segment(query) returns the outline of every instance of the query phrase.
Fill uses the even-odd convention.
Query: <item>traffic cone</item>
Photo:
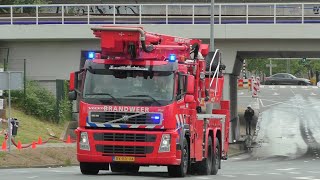
[[[39,145],[43,144],[42,143],[42,139],[39,135],[38,144]]]
[[[20,150],[22,149],[22,145],[20,140],[19,139],[17,147],[19,151]]]
[[[68,135],[66,143],[71,143],[71,139],[70,135]]]
[[[32,144],[32,149],[35,149],[36,147],[36,143],[34,141]]]
[[[2,144],[2,150],[5,151],[7,150],[7,144],[5,139]]]

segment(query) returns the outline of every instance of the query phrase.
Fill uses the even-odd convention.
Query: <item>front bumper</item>
[[[145,165],[179,165],[181,161],[181,151],[177,143],[179,138],[179,134],[175,131],[145,131],[123,130],[105,130],[87,129],[77,128],[77,158],[79,162],[97,162],[110,163],[115,162],[114,159],[115,156],[121,156],[134,157],[134,161],[129,163]],[[96,133],[119,134],[128,134],[151,135],[156,138],[151,141],[146,142],[129,141],[108,141],[101,139],[97,140],[95,136]],[[170,152],[158,152],[161,140],[163,134],[171,134]],[[89,140],[90,146],[90,151],[80,150],[79,139],[80,132],[87,132]],[[141,147],[146,147],[147,150],[145,154],[140,152],[136,154],[125,153],[126,151],[131,152],[135,152],[135,150],[143,148]],[[102,149],[107,146],[108,153]]]

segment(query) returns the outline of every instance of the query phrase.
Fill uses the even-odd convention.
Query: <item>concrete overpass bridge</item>
[[[123,24],[143,27],[148,31],[192,38],[199,38],[209,43],[210,31],[210,4],[135,4],[131,5],[115,4],[110,5],[102,4],[69,5],[40,5],[0,6],[0,44],[1,50],[0,59],[8,60],[10,69],[14,70],[21,69],[23,59],[27,59],[27,76],[31,79],[38,80],[50,89],[55,90],[55,79],[67,79],[70,71],[78,69],[81,50],[98,50],[99,44],[92,34],[90,27],[101,24]],[[232,101],[232,118],[236,120],[237,114],[236,108],[237,104],[237,77],[240,72],[243,60],[252,57],[293,58],[299,57],[320,58],[320,38],[320,19],[319,10],[320,4],[310,3],[279,4],[275,3],[265,4],[234,4],[217,4],[215,8],[215,47],[221,49],[223,61],[226,65],[226,86],[231,87],[224,90],[224,96]]]

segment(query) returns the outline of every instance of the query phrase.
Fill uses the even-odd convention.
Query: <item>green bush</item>
[[[24,92],[20,90],[18,91],[12,91],[12,101],[13,105],[18,107],[18,108],[23,110],[26,114],[35,116],[45,120],[55,122],[53,121],[57,118],[56,115],[56,100],[54,95],[49,91],[43,87],[40,86],[37,82],[33,81],[27,81],[26,84],[26,97],[24,101]]]
[[[68,121],[72,120],[72,102],[68,100],[68,83],[66,80],[64,83],[64,98],[60,101],[59,106],[59,120],[63,122],[64,121]]]

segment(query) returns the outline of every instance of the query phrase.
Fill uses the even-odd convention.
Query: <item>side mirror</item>
[[[69,86],[69,91],[74,91],[77,86],[76,73],[75,72],[71,72],[70,75],[69,81],[70,79]]]
[[[71,90],[68,94],[68,99],[72,101],[72,100],[76,100],[77,98],[77,93],[74,89],[72,92]]]
[[[188,94],[184,96],[186,97],[184,99],[185,103],[193,103],[194,101],[195,100],[193,95]]]
[[[186,94],[193,94],[194,92],[195,83],[195,79],[194,76],[190,75],[188,75],[187,78],[187,85]]]

